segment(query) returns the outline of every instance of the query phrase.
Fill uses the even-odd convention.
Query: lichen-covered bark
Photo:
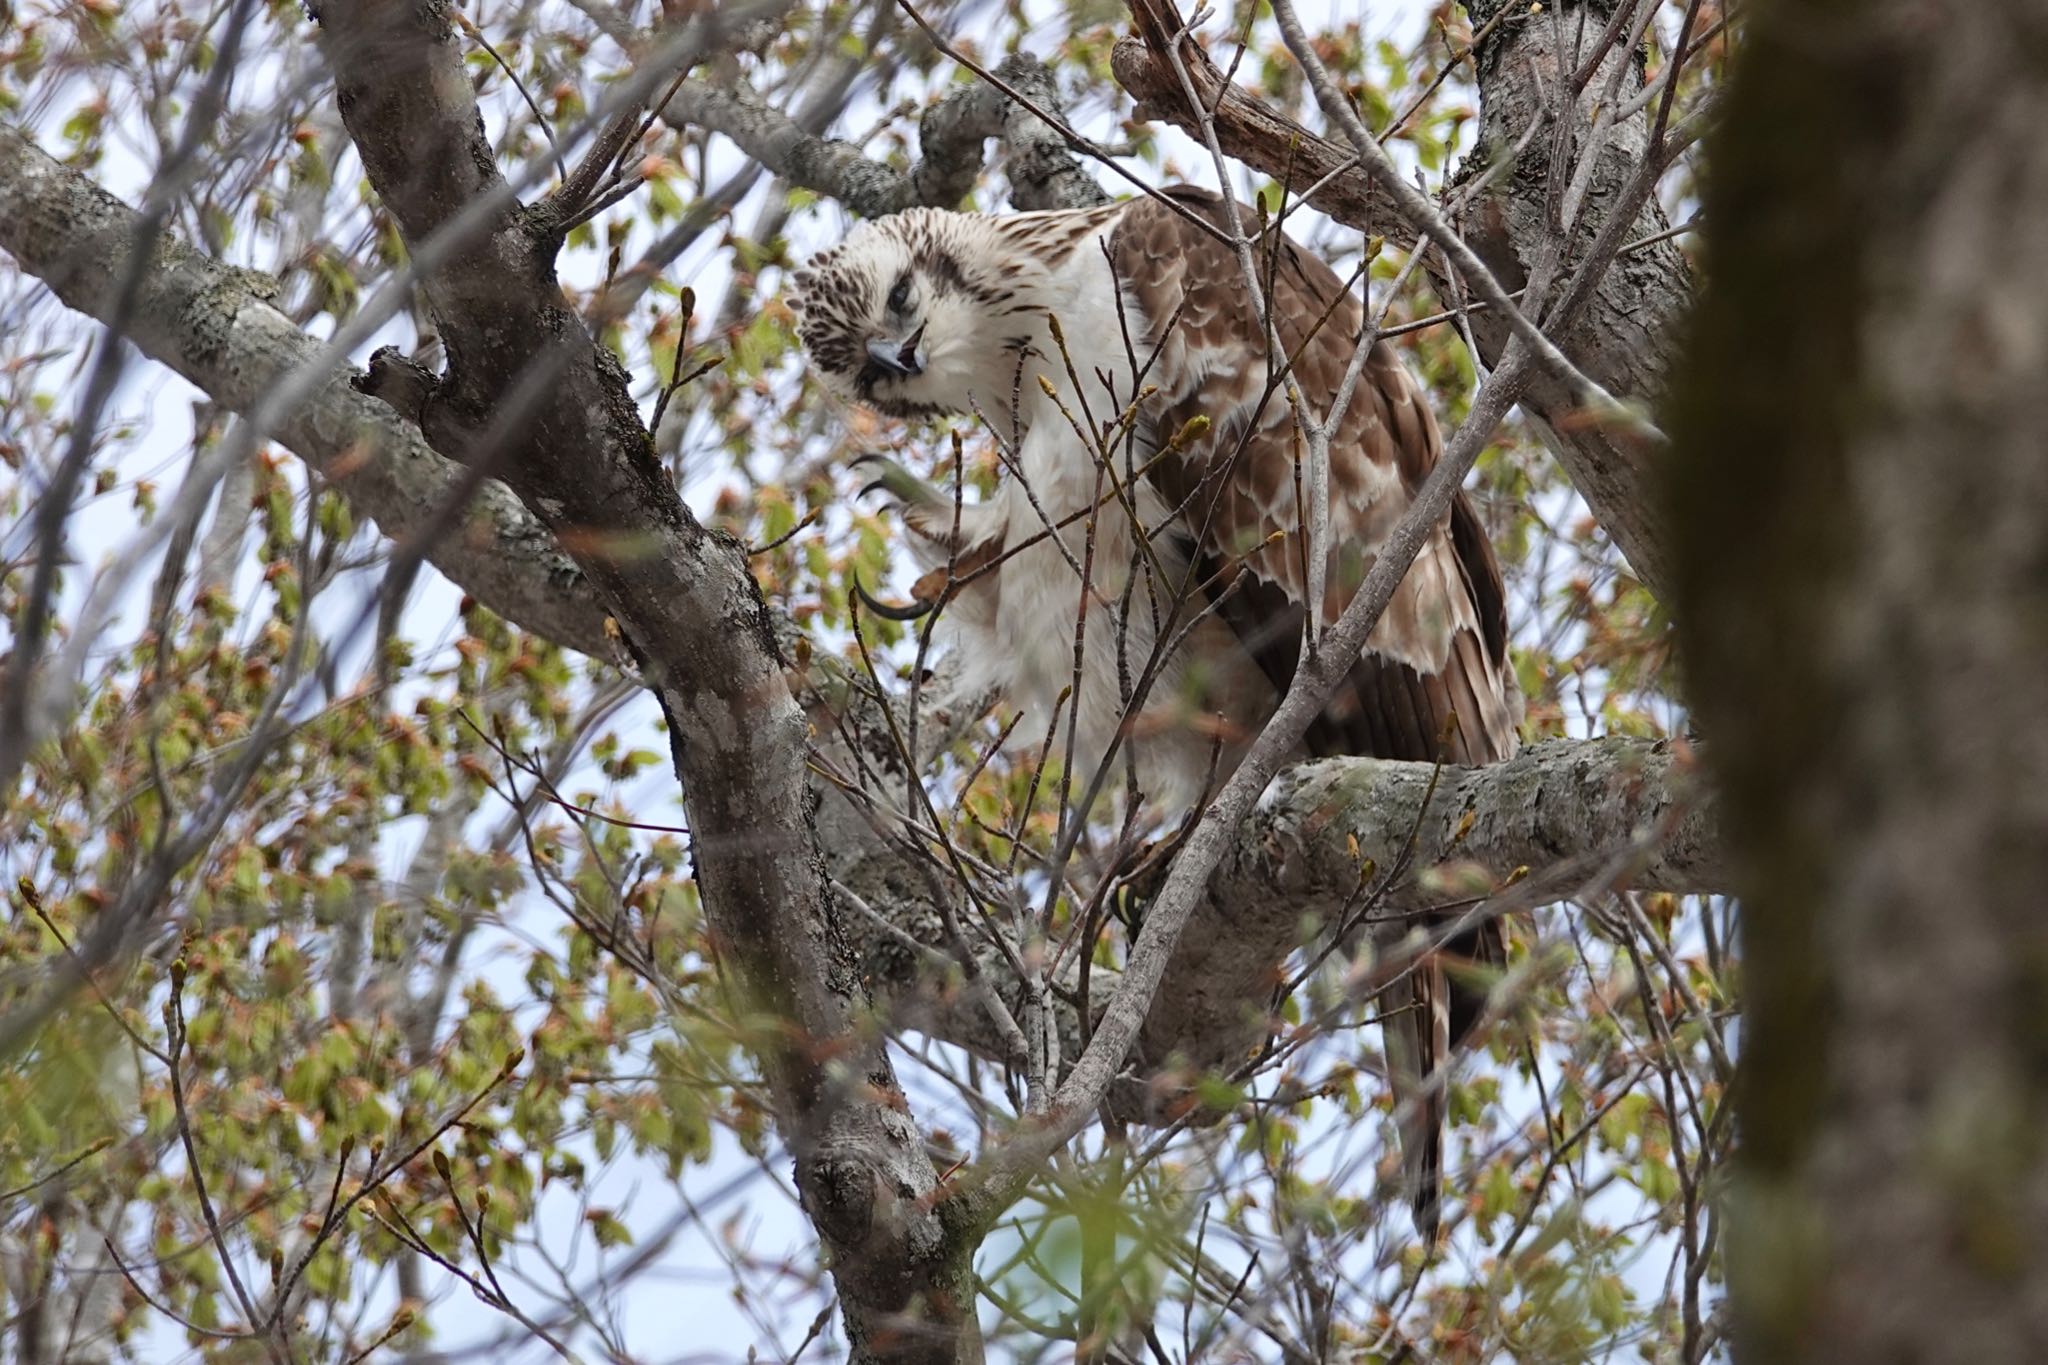
[[[2048,1335],[2048,1037],[2048,684],[2048,473],[2037,416],[2048,368],[2048,7],[2039,0],[1778,0],[1757,7],[1709,164],[1706,296],[1674,413],[1681,628],[1694,698],[1709,733],[1745,909],[1747,1000],[1741,1163],[1730,1254],[1742,1360],[2036,1360]]]
[[[280,416],[272,435],[318,470],[389,537],[401,541],[426,524],[463,475],[387,407],[350,387],[351,366],[319,367],[320,346],[273,305],[278,286],[269,275],[225,265],[167,234],[160,241],[130,324],[129,339],[143,352],[183,376],[229,410],[246,414],[294,371],[311,368],[320,376],[307,401]],[[0,248],[80,313],[104,319],[113,314],[113,291],[124,277],[139,218],[137,211],[49,156],[18,130],[0,123]],[[429,558],[446,576],[522,627],[602,658],[613,652],[602,630],[603,612],[576,565],[558,549],[551,534],[498,482],[480,488],[464,523],[472,532],[445,538],[429,549]]]
[[[983,146],[989,139],[1001,137],[1007,145],[1013,204],[1024,210],[1079,207],[1105,201],[1104,194],[1069,153],[1063,137],[993,85],[979,82],[958,87],[927,109],[919,124],[923,160],[906,171],[869,159],[849,143],[817,136],[743,84],[719,85],[694,79],[681,82],[662,109],[668,122],[716,131],[788,182],[831,195],[862,216],[878,217],[923,204],[953,208],[973,190],[983,166]],[[1052,73],[1036,58],[1020,51],[994,69],[1000,79],[1040,109],[1058,109],[1060,101]]]
[[[1364,863],[1373,867],[1371,882],[1397,904],[1416,909],[1470,898],[1475,875],[1498,884],[1519,872],[1568,865],[1586,868],[1637,890],[1691,892],[1721,884],[1722,872],[1713,827],[1713,802],[1697,780],[1691,748],[1680,740],[1592,739],[1529,744],[1508,760],[1481,768],[1444,768],[1363,758],[1328,759],[1299,765],[1280,774],[1211,885],[1219,901],[1249,904],[1257,887],[1282,890],[1292,910],[1330,922],[1341,903],[1355,895]],[[1448,866],[1464,875],[1445,879]]]
[[[1408,926],[1394,911],[1413,911],[1486,894],[1520,873],[1567,873],[1566,883],[1545,882],[1556,895],[1583,884],[1683,892],[1718,886],[1721,878],[1711,800],[1696,780],[1688,749],[1678,742],[1616,739],[1531,745],[1506,762],[1482,768],[1436,769],[1426,764],[1334,758],[1283,770],[1238,835],[1180,945],[1140,1041],[1144,1057],[1155,1064],[1174,1058],[1202,1070],[1235,1065],[1261,1043],[1281,961],[1318,926],[1326,929],[1372,895],[1382,943],[1400,938]]]

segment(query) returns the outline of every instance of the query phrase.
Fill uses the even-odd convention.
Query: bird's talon
[[[920,599],[914,599],[910,605],[902,606],[882,602],[867,591],[856,572],[852,578],[852,587],[855,595],[866,610],[885,619],[900,622],[917,622],[933,610],[934,603]]]

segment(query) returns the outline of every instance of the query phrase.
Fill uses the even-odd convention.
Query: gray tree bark
[[[305,460],[395,541],[404,541],[427,523],[460,482],[462,470],[431,450],[415,426],[350,385],[350,367],[318,368],[321,344],[295,326],[277,305],[280,284],[263,272],[229,266],[166,233],[146,274],[128,340],[232,411],[246,415],[290,374],[315,369],[320,380],[308,400],[285,414],[270,435]],[[88,316],[108,320],[134,242],[137,211],[42,151],[19,130],[0,123],[0,247],[72,308]],[[476,491],[465,525],[476,534],[446,537],[429,557],[448,578],[524,628],[601,658],[615,653],[602,628],[604,612],[574,563],[504,484],[492,480]]]
[[[1731,1259],[1740,1359],[1751,1361],[2036,1361],[2048,1340],[2048,747],[2048,471],[2038,414],[2048,369],[2048,5],[2039,0],[1780,0],[1754,8],[1706,199],[1708,291],[1675,412],[1680,623],[1696,702],[1710,734],[1745,908],[1745,1095]]]

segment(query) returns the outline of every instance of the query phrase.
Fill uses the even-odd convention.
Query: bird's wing
[[[1298,510],[1310,475],[1286,392],[1291,383],[1319,417],[1331,407],[1363,330],[1363,306],[1325,262],[1274,231],[1264,234],[1254,252],[1280,346],[1271,352],[1233,248],[1150,198],[1130,205],[1112,241],[1112,266],[1148,325],[1145,383],[1158,386],[1151,426],[1166,452],[1149,469],[1195,546],[1199,579],[1230,586],[1218,610],[1281,693],[1294,677],[1308,592],[1307,529]],[[1479,764],[1506,758],[1515,748],[1519,705],[1506,656],[1505,598],[1499,567],[1476,515],[1463,493],[1423,547],[1345,682],[1306,736],[1310,753]],[[1442,451],[1441,436],[1422,392],[1391,346],[1372,349],[1329,448],[1330,538],[1321,621],[1335,621]],[[1388,992],[1390,1052],[1419,1220],[1432,1228],[1442,1161],[1443,1085],[1427,1080],[1476,1020],[1485,1000],[1430,955]],[[1497,965],[1506,955],[1500,925],[1449,943],[1445,953]],[[1203,190],[1169,190],[1180,207],[1231,233],[1228,205]],[[1210,426],[1174,451],[1170,441],[1200,415]],[[1241,205],[1238,219],[1250,232],[1258,220]]]
[[[1222,608],[1237,636],[1283,691],[1294,675],[1307,590],[1306,531],[1296,499],[1309,474],[1285,388],[1291,382],[1317,413],[1328,410],[1362,331],[1362,307],[1325,262],[1280,235],[1272,234],[1254,250],[1281,344],[1271,362],[1292,367],[1271,385],[1268,349],[1235,253],[1173,211],[1149,198],[1128,207],[1112,245],[1117,274],[1150,326],[1145,383],[1159,386],[1150,421],[1163,438],[1203,415],[1210,428],[1150,469],[1213,573],[1248,580],[1234,586]],[[1475,513],[1461,493],[1446,523],[1435,529],[1375,630],[1356,669],[1307,737],[1310,753],[1475,764],[1504,758],[1515,748],[1516,704],[1505,656],[1505,604],[1500,571]],[[1441,436],[1419,386],[1390,346],[1372,350],[1330,448],[1330,537],[1321,620],[1335,621],[1441,452]],[[1226,206],[1207,191],[1168,191],[1182,206],[1229,230]],[[1251,209],[1239,208],[1247,229],[1256,225]],[[1440,742],[1453,713],[1456,731]]]

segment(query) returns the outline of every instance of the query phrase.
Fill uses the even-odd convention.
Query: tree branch
[[[229,409],[246,415],[288,376],[315,362],[322,348],[275,307],[280,284],[270,275],[223,264],[167,234],[156,247],[129,328],[130,341]],[[19,130],[0,123],[0,247],[73,309],[104,321],[113,314],[113,285],[123,278],[136,232],[137,211],[49,156]],[[416,428],[350,386],[351,371],[323,377],[305,404],[283,415],[272,434],[340,490],[390,538],[401,541],[428,522],[464,472],[429,448]],[[603,631],[604,612],[579,569],[504,485],[491,481],[479,491],[470,508],[467,531],[431,548],[429,557],[448,578],[524,628],[601,658],[614,652]]]
[[[829,1249],[857,1356],[941,1360],[979,1353],[969,1258],[932,1209],[937,1178],[906,1110],[881,1039],[861,1024],[866,1002],[820,857],[806,770],[806,725],[787,684],[770,616],[738,543],[695,522],[658,459],[621,367],[564,306],[554,267],[560,229],[547,215],[506,203],[464,253],[451,253],[426,275],[424,286],[450,360],[424,401],[421,423],[438,450],[466,462],[501,461],[509,484],[573,552],[596,594],[616,620],[667,714],[693,835],[696,881],[729,978],[768,1022],[755,1045],[771,1086],[804,1206]],[[442,5],[364,0],[322,6],[320,43],[336,73],[339,108],[370,179],[410,244],[424,240],[469,205],[490,203],[504,189]]]
[[[1393,914],[1463,901],[1506,883],[1519,872],[1594,868],[1618,887],[1683,894],[1719,892],[1727,886],[1716,807],[1686,745],[1680,741],[1611,738],[1532,744],[1507,762],[1469,770],[1350,757],[1285,768],[1230,838],[1143,1024],[1135,1072],[1112,1090],[1112,1109],[1128,1121],[1154,1121],[1175,1097],[1148,1085],[1149,1072],[1168,1063],[1196,1073],[1233,1066],[1265,1041],[1268,1009],[1281,964],[1312,924],[1327,928],[1369,888]],[[864,969],[890,1019],[1004,1062],[1004,1040],[974,999],[902,940],[906,936],[932,951],[946,947],[938,909],[903,858],[877,840],[843,799],[830,796],[821,812],[832,874],[884,915],[894,930],[872,934],[864,951]],[[1013,1010],[1021,1008],[1021,994],[990,952],[983,964]],[[1078,1055],[1082,1031],[1070,1009],[1059,1021],[1064,1055]],[[1406,928],[1391,921],[1388,938]]]
[[[919,205],[954,207],[973,190],[984,165],[984,143],[1002,137],[1008,147],[1013,199],[1020,209],[1079,207],[1105,198],[1068,150],[1065,138],[985,81],[959,87],[929,107],[920,120],[921,162],[905,171],[867,157],[849,143],[817,136],[741,81],[723,84],[694,79],[682,82],[662,110],[670,124],[697,126],[723,135],[783,180],[833,197],[863,217],[879,217]],[[995,69],[1005,82],[1043,108],[1057,108],[1060,100],[1050,71],[1034,56],[1017,52]]]

